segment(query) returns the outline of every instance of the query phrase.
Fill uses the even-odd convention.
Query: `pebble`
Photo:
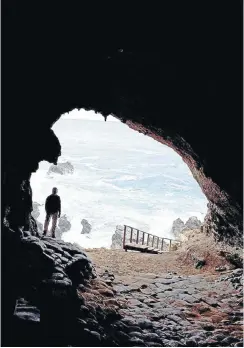
[[[161,342],[160,338],[159,337],[156,333],[146,333],[143,335],[143,339],[144,337],[146,341],[150,341]]]
[[[233,343],[235,343],[239,341],[238,339],[234,337],[228,336],[229,337],[225,337],[222,341],[221,343],[224,344],[229,345]]]
[[[136,337],[141,338],[142,337],[142,333],[141,332],[133,331],[128,334],[132,337]],[[143,336],[144,338],[144,335]]]
[[[127,342],[131,343],[131,346],[137,345],[135,346],[145,346],[144,342],[140,338],[134,337],[128,340],[130,341]]]
[[[142,319],[138,321],[137,324],[143,329],[147,329],[152,327],[152,322],[150,320],[146,319]]]
[[[160,347],[163,346],[159,343],[153,342],[147,342],[147,345],[145,346],[150,347]]]
[[[52,277],[52,279],[58,280],[62,280],[64,278],[64,274],[62,273],[53,273],[51,277]]]
[[[236,302],[237,292],[233,288],[232,284],[239,289],[242,279],[243,270],[239,269],[234,271],[227,276],[228,280],[226,284],[221,283],[207,282],[202,275],[187,277],[178,277],[173,274],[163,275],[148,274],[144,277],[138,277],[133,284],[123,285],[116,281],[117,296],[115,297],[111,286],[115,276],[108,271],[103,274],[104,286],[97,289],[91,293],[94,288],[93,283],[89,280],[95,273],[91,262],[83,252],[70,244],[61,243],[55,240],[44,238],[42,245],[38,239],[30,238],[30,248],[37,248],[44,258],[49,258],[50,262],[54,267],[53,257],[56,257],[55,264],[52,275],[46,281],[56,297],[60,296],[60,288],[66,297],[71,286],[78,286],[78,281],[83,284],[78,287],[84,293],[81,301],[80,312],[76,313],[79,318],[75,319],[77,324],[77,330],[84,330],[88,338],[93,343],[101,346],[104,342],[104,338],[107,334],[112,341],[116,338],[117,345],[145,346],[162,346],[173,347],[182,346],[230,345],[240,346],[241,333],[238,326],[234,331],[215,329],[217,324],[212,324],[211,319],[218,317],[222,319],[233,313],[233,316],[221,322],[220,327],[231,324],[235,321],[235,325],[240,322],[240,316],[234,306],[240,305]],[[110,306],[118,306],[119,299],[124,299],[124,292],[127,292],[128,301],[121,311],[119,316],[115,310],[110,310]],[[100,307],[86,298],[86,294],[92,296],[100,294],[105,297]],[[27,303],[23,302],[22,309],[17,308],[17,313],[25,313],[27,320],[31,320],[31,310]],[[196,313],[186,320],[184,309],[189,309],[189,313]],[[213,311],[215,315],[204,317],[206,311]],[[39,313],[35,312],[33,317],[39,319]],[[208,296],[213,291],[215,297]],[[112,331],[115,338],[110,337]],[[88,286],[92,291],[87,292]],[[65,274],[66,270],[70,277]],[[108,334],[103,332],[108,330]],[[218,306],[220,302],[222,307]]]

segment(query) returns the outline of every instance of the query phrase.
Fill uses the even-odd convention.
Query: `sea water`
[[[45,199],[51,192],[53,186],[57,187],[62,203],[62,214],[66,214],[72,226],[70,231],[64,233],[62,238],[66,241],[76,242],[85,247],[110,247],[112,235],[117,225],[122,225],[126,224],[158,236],[171,237],[170,231],[173,220],[179,217],[185,222],[190,216],[197,216],[202,222],[207,210],[207,200],[187,166],[175,151],[145,135],[134,131],[125,124],[118,122],[83,119],[62,118],[52,127],[62,146],[62,155],[59,159],[59,162],[69,161],[74,167],[74,174],[46,174],[51,164],[47,162],[40,162],[38,171],[31,176],[31,183],[33,194],[33,200],[41,204],[39,221],[43,223],[45,215],[44,208]],[[81,219],[86,219],[93,226],[90,235],[81,234],[82,226]]]

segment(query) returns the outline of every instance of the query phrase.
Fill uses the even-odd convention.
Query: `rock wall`
[[[12,171],[25,168],[26,174],[22,179],[27,180],[30,173],[37,169],[40,160],[46,160],[55,164],[60,153],[60,143],[50,128],[62,113],[78,108],[92,109],[105,115],[112,114],[132,128],[147,135],[173,148],[186,162],[209,201],[209,211],[207,223],[213,227],[216,237],[232,243],[242,243],[242,208],[241,121],[240,64],[236,63],[240,54],[240,6],[238,1],[228,6],[221,2],[221,11],[227,15],[232,24],[227,32],[223,16],[217,16],[220,7],[217,2],[200,10],[194,9],[198,15],[195,19],[190,14],[192,5],[179,2],[176,13],[175,6],[164,3],[165,11],[159,11],[162,17],[157,21],[155,8],[151,18],[149,8],[141,13],[142,22],[136,23],[133,17],[133,28],[137,28],[139,35],[135,42],[143,41],[143,48],[139,49],[135,46],[113,47],[105,34],[106,12],[104,8],[100,15],[100,20],[95,21],[87,34],[87,41],[83,38],[80,44],[80,32],[86,32],[87,24],[85,18],[89,18],[88,11],[82,4],[74,11],[61,5],[47,11],[44,7],[33,12],[27,5],[14,1],[4,1],[3,11],[7,13],[4,25],[3,60],[4,66],[3,83],[5,87],[4,104],[3,141],[5,145],[3,155],[4,173],[8,178]],[[123,29],[123,38],[133,37],[134,30],[129,25],[130,21],[126,19],[126,25]],[[176,32],[167,30],[175,20]],[[109,30],[111,30],[113,16],[109,16]],[[84,17],[80,24],[80,13],[88,13]],[[221,38],[218,33],[219,26],[223,29]],[[208,29],[203,31],[207,19]],[[55,45],[53,45],[54,27],[55,31]],[[201,123],[201,135],[198,130]],[[57,11],[60,16],[53,16]],[[155,22],[159,27],[156,31]],[[193,4],[198,9],[199,4]],[[62,26],[65,21],[67,27]]]
[[[241,75],[240,2],[211,2],[211,6],[193,2],[163,3],[161,11],[140,8],[140,16],[134,16],[131,7],[124,17],[123,10],[113,13],[113,8],[97,10],[98,18],[81,4],[76,8],[49,3],[48,8],[13,0],[3,2],[3,83],[4,89],[2,151],[3,183],[2,216],[7,231],[2,238],[3,260],[2,264],[5,323],[9,324],[18,290],[15,268],[20,245],[18,244],[24,229],[36,236],[38,228],[31,216],[32,206],[32,195],[29,176],[38,169],[38,162],[45,160],[56,165],[61,152],[61,146],[51,127],[62,114],[76,108],[98,111],[105,116],[112,114],[132,128],[174,149],[186,163],[209,201],[209,211],[205,221],[217,238],[235,245],[242,244],[242,154]],[[123,32],[124,45],[119,43],[119,29]],[[108,40],[111,29],[118,42]],[[131,47],[128,43],[131,37],[135,41]],[[13,247],[12,237],[16,242]],[[192,17],[192,9],[196,15]],[[229,25],[225,23],[227,16]],[[91,26],[90,18],[94,19]],[[14,289],[12,294],[8,289]]]

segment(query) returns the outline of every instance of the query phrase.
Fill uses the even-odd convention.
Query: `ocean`
[[[37,219],[43,223],[45,218],[44,205],[46,197],[51,193],[52,187],[57,187],[62,201],[62,214],[66,214],[72,226],[70,231],[63,234],[62,239],[66,241],[79,243],[82,247],[110,247],[112,235],[118,225],[126,224],[158,236],[171,237],[170,232],[173,220],[179,217],[185,222],[190,216],[197,216],[202,222],[207,211],[207,200],[188,168],[179,155],[171,149],[140,133],[131,130],[127,125],[120,122],[112,122],[111,116],[106,123],[103,118],[72,118],[72,113],[70,118],[63,117],[52,127],[62,146],[62,155],[59,159],[59,162],[69,161],[74,167],[74,173],[65,175],[55,174],[48,175],[47,172],[51,164],[47,162],[40,162],[38,171],[32,174],[31,183],[33,194],[33,201],[40,203],[41,216]],[[90,235],[81,235],[82,226],[81,219],[85,219],[93,226]]]

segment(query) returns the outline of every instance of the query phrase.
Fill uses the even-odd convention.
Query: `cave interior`
[[[218,240],[237,246],[242,244],[242,136],[241,75],[242,70],[240,1],[230,2],[221,1],[200,3],[192,1],[182,2],[165,2],[161,9],[145,7],[113,9],[88,9],[81,5],[67,7],[60,2],[57,6],[38,6],[32,3],[13,1],[3,1],[3,47],[2,142],[3,176],[2,219],[3,223],[2,244],[2,256],[6,288],[11,288],[17,260],[9,257],[9,240],[18,239],[23,229],[35,233],[35,224],[31,218],[32,200],[30,177],[38,168],[38,163],[43,160],[56,164],[61,152],[61,144],[51,128],[61,115],[76,108],[99,112],[104,116],[113,115],[136,131],[141,132],[174,149],[187,164],[209,202],[205,223]],[[2,295],[11,297],[7,289]],[[9,312],[10,301],[8,305],[5,315]]]

